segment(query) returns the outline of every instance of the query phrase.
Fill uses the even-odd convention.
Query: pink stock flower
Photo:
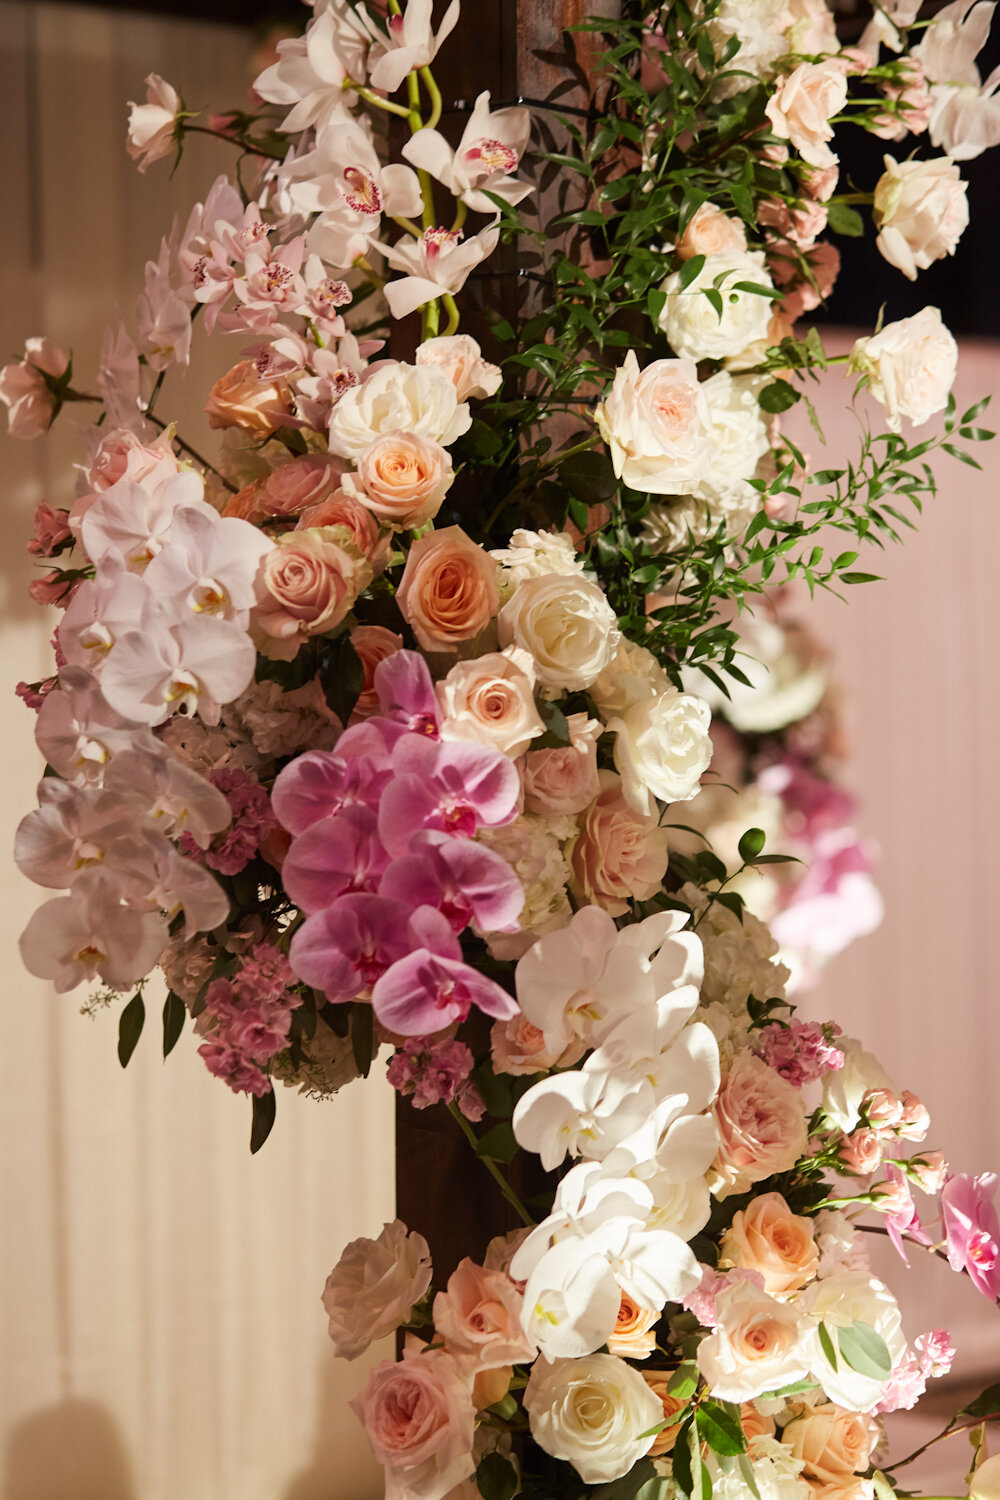
[[[904,1358],[894,1369],[874,1410],[875,1415],[913,1409],[926,1390],[926,1374],[919,1359],[912,1351],[908,1351]]]
[[[966,1271],[977,1290],[994,1302],[1000,1297],[1000,1221],[993,1201],[997,1183],[997,1174],[987,1173],[975,1177],[965,1174],[954,1175],[948,1179],[940,1194],[948,1259],[953,1269]]]
[[[462,961],[461,947],[445,917],[432,909],[424,906],[411,915],[407,955],[395,963],[375,984],[371,1001],[378,1021],[388,1030],[406,1036],[432,1035],[466,1018],[473,1006],[497,1019],[508,1019],[518,1012],[516,1002],[505,990]]]
[[[25,439],[37,437],[48,429],[56,410],[56,402],[44,375],[58,379],[66,373],[70,357],[46,338],[32,337],[27,340],[22,360],[0,368],[0,402],[7,406],[10,436]]]
[[[394,1054],[387,1068],[388,1081],[403,1097],[409,1097],[415,1108],[423,1109],[439,1103],[457,1102],[461,1110],[463,1091],[468,1084],[474,1061],[473,1055],[468,1047],[454,1039],[437,1040],[433,1037],[415,1037],[409,1039]]]
[[[262,840],[278,825],[265,789],[240,768],[221,768],[211,772],[209,780],[226,796],[233,819],[228,829],[203,852],[189,834],[183,835],[181,843],[184,852],[226,875],[233,875],[244,869],[256,853]]]
[[[714,1329],[717,1325],[715,1302],[717,1295],[727,1287],[741,1281],[747,1281],[764,1290],[764,1276],[758,1271],[739,1267],[720,1273],[708,1265],[701,1265],[701,1281],[699,1286],[682,1298],[681,1305],[694,1314],[703,1327]]]
[[[261,1098],[272,1091],[271,1080],[262,1070],[244,1057],[238,1050],[224,1043],[212,1040],[199,1045],[198,1052],[213,1075],[223,1080],[235,1092],[245,1092]]]
[[[56,675],[42,680],[36,684],[29,684],[20,680],[15,687],[15,695],[30,708],[38,712],[48,696],[58,685],[58,679]]]
[[[834,1023],[801,1022],[794,1020],[785,1025],[775,1021],[761,1029],[755,1050],[758,1056],[797,1089],[815,1081],[828,1072],[841,1068],[844,1063],[844,1054],[832,1044],[834,1038],[841,1034],[841,1028]]]
[[[934,1378],[939,1378],[949,1373],[956,1353],[955,1347],[947,1330],[939,1329],[920,1334],[914,1341],[914,1347],[919,1356],[924,1374]]]

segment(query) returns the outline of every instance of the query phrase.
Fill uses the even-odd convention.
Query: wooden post
[[[489,90],[493,109],[523,101],[551,101],[554,108],[588,109],[599,81],[595,76],[602,41],[594,33],[566,34],[564,29],[591,16],[619,15],[620,0],[467,0],[460,23],[443,49],[434,70],[445,97],[441,129],[456,142],[479,93]],[[426,1235],[433,1253],[436,1282],[440,1285],[463,1256],[481,1257],[489,1239],[521,1224],[443,1106],[417,1111],[405,1100],[398,1100],[396,1124],[397,1213],[408,1226]],[[516,250],[496,253],[461,299],[464,329],[479,334],[474,308],[488,299],[515,326],[525,311],[527,283],[518,280]],[[530,1196],[544,1179],[538,1164],[521,1156],[512,1179],[522,1198]],[[560,130],[556,118],[534,103],[535,139],[559,151]],[[559,182],[542,184],[533,209],[543,223],[559,213]],[[402,328],[392,350],[400,358],[410,357],[413,332]],[[488,1039],[488,1023],[482,1021],[475,1036],[481,1051]]]

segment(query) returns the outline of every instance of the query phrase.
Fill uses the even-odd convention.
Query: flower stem
[[[363,85],[350,78],[345,78],[343,85],[344,90],[354,92],[367,103],[372,106],[406,119],[410,119],[411,109],[385,99]]]
[[[280,161],[284,159],[285,152],[268,150],[262,145],[251,137],[241,134],[234,134],[223,131],[216,130],[206,126],[191,125],[184,123],[183,128],[183,133],[202,133],[238,146],[248,153],[259,156],[265,159]]]
[[[212,473],[231,494],[237,494],[237,487],[229,481],[189,443],[174,431],[171,439],[199,465],[205,470]],[[162,431],[166,431],[169,425],[154,415],[147,409],[145,416]]]
[[[535,1222],[492,1158],[480,1155],[479,1159],[495,1180],[505,1198],[527,1227],[534,1227]],[[478,1141],[468,1122],[454,1103],[449,1103],[447,1107],[473,1149],[478,1154]]]
[[[437,85],[430,68],[425,66],[419,70],[419,76],[423,83],[431,104],[431,112],[426,124],[426,128],[435,128],[440,120],[443,107],[442,95]]]
[[[446,293],[441,299],[448,314],[448,321],[444,330],[444,336],[450,336],[454,334],[459,326],[460,316],[458,307],[454,297]]]

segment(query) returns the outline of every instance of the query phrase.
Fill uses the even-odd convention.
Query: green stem
[[[409,233],[418,239],[422,236],[423,230],[415,224],[410,219],[400,216],[393,216],[393,221]]]
[[[443,106],[442,96],[429,67],[424,67],[419,70],[420,78],[423,82],[431,104],[431,112],[426,124],[426,128],[435,128],[439,122],[442,114]]]
[[[455,298],[446,293],[441,299],[448,314],[448,321],[444,330],[444,336],[451,336],[457,331],[460,319],[459,310]]]
[[[831,203],[836,203],[848,205],[857,204],[862,204],[869,205],[873,203],[874,197],[874,193],[851,193],[834,195],[829,201]]]
[[[467,206],[463,200],[459,199],[457,205],[455,218],[451,227],[451,232],[454,233],[460,230],[464,224],[467,216],[468,210]]]
[[[433,299],[422,307],[422,340],[438,336],[440,313],[440,303],[437,299]]]
[[[344,81],[342,86],[344,90],[354,92],[367,103],[372,106],[406,119],[410,117],[410,109],[385,99],[363,85],[348,77]]]
[[[433,190],[433,181],[429,173],[422,168],[417,170],[423,205],[422,223],[425,230],[435,226],[435,214]],[[420,110],[420,96],[418,75],[412,72],[406,79],[409,104],[408,116],[412,135],[417,133],[424,125]]]
[[[539,465],[514,485],[493,510],[486,524],[485,530],[487,535],[506,506],[535,480],[545,473],[556,467],[569,457],[588,450],[595,446],[599,439],[599,434],[595,431],[592,435],[567,449],[561,451],[551,459]]]
[[[265,159],[280,161],[284,160],[285,153],[281,151],[272,151],[265,148],[251,137],[241,134],[233,134],[203,126],[183,124],[183,133],[202,133],[238,146],[247,152],[261,157]]]
[[[496,1161],[486,1156],[480,1156],[479,1159],[497,1183],[506,1200],[513,1207],[525,1226],[534,1227],[534,1221],[513,1189],[500,1171]],[[447,1107],[473,1149],[477,1151],[478,1144],[477,1139],[468,1122],[454,1103],[449,1103]]]
[[[958,1425],[952,1424],[902,1459],[883,1467],[882,1472],[887,1473],[911,1463],[937,1443],[945,1439],[978,1426],[984,1421],[993,1421],[1000,1413],[993,1413],[986,1417],[979,1417]],[[951,1500],[951,1497],[921,1497],[921,1500]]]

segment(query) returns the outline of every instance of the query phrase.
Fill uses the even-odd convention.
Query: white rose
[[[444,720],[441,729],[442,739],[468,741],[489,745],[511,757],[519,757],[528,747],[532,738],[544,733],[545,726],[536,708],[533,695],[534,669],[531,657],[513,647],[508,653],[491,653],[473,660],[457,663],[435,689]]]
[[[635,354],[631,350],[617,373],[610,393],[596,409],[595,420],[610,451],[615,474],[633,489],[656,494],[687,493],[707,474],[712,455],[709,410],[693,361],[686,359],[656,360],[640,372]]]
[[[800,1308],[814,1324],[808,1341],[811,1373],[821,1384],[829,1400],[854,1412],[869,1411],[881,1400],[887,1382],[857,1372],[839,1355],[835,1371],[828,1361],[819,1339],[818,1325],[824,1322],[836,1349],[839,1330],[856,1322],[865,1324],[879,1334],[887,1348],[894,1371],[909,1352],[901,1325],[901,1314],[897,1303],[889,1289],[863,1271],[845,1271],[815,1282],[800,1296]]]
[[[622,715],[629,707],[643,700],[666,692],[671,685],[666,673],[649,650],[623,637],[611,661],[590,687],[590,693],[598,709],[605,717]]]
[[[720,371],[701,385],[709,406],[713,454],[710,470],[694,491],[697,496],[708,501],[714,513],[735,501],[741,501],[755,511],[760,508],[760,496],[747,482],[756,476],[759,463],[770,448],[766,422],[758,401],[760,383],[751,377],[735,377],[727,371]]]
[[[967,189],[956,163],[947,157],[898,163],[888,154],[884,159],[886,171],[875,186],[872,215],[879,230],[876,242],[883,257],[914,281],[918,270],[925,269],[938,259],[952,254],[969,220]]]
[[[820,169],[835,165],[838,159],[827,144],[834,134],[830,121],[843,107],[847,97],[847,82],[845,74],[835,61],[829,60],[819,64],[803,63],[784,79],[768,101],[766,115],[775,134],[789,142],[811,166]]]
[[[611,720],[606,727],[617,735],[614,754],[615,764],[621,776],[626,799],[641,815],[648,816],[653,810],[653,796],[665,802],[689,801],[697,793],[701,776],[707,769],[712,757],[712,743],[709,731],[711,716],[705,700],[670,687],[662,693],[634,704],[621,717]]]
[[[679,272],[672,273],[662,285],[667,298],[659,323],[675,353],[690,360],[721,359],[741,354],[747,347],[767,337],[772,313],[772,299],[766,295],[733,289],[736,282],[748,282],[770,291],[775,290],[760,253],[726,253],[707,256],[703,268],[682,291]],[[722,299],[721,315],[705,293],[717,289]]]
[[[503,569],[500,588],[509,590],[527,578],[549,574],[574,575],[584,572],[584,561],[577,551],[572,539],[567,533],[539,532],[519,528],[513,532],[508,548],[492,550],[490,555],[500,563]]]
[[[788,49],[779,24],[785,8],[785,0],[722,0],[713,17],[708,20],[706,28],[718,58],[730,39],[735,36],[740,42],[739,51],[728,66],[742,74],[749,73],[758,78],[764,78],[773,73],[776,62]],[[717,82],[712,92],[715,97],[727,97],[746,88],[746,77],[737,76]]]
[[[697,1362],[713,1396],[718,1399],[740,1402],[806,1377],[810,1369],[809,1324],[790,1303],[782,1303],[750,1282],[743,1280],[727,1285],[716,1297],[715,1311],[718,1321],[714,1332],[703,1340],[697,1349]]]
[[[1000,1453],[982,1463],[973,1473],[969,1482],[969,1500],[1000,1500]]]
[[[851,354],[850,369],[868,375],[869,388],[885,409],[887,426],[894,432],[900,431],[900,417],[906,417],[917,427],[945,408],[956,373],[958,352],[955,339],[942,322],[940,311],[934,307],[925,307],[918,314],[887,325],[874,337],[857,340]]]
[[[529,652],[535,661],[537,680],[546,687],[575,691],[589,687],[611,661],[620,639],[616,616],[599,586],[582,577],[550,574],[524,580],[501,610],[498,619],[501,646],[516,645]]]
[[[455,386],[444,370],[433,365],[414,366],[393,362],[376,369],[362,384],[347,391],[334,406],[330,420],[329,446],[332,453],[357,463],[380,435],[390,432],[403,432],[416,435],[448,447],[472,425],[468,404],[459,401]]]
[[[613,1355],[595,1354],[578,1359],[536,1360],[523,1396],[533,1438],[550,1456],[569,1462],[587,1485],[608,1482],[623,1476],[650,1450],[655,1437],[648,1431],[663,1419],[662,1404],[638,1371]]]
[[[339,1355],[351,1361],[363,1353],[374,1340],[384,1337],[408,1320],[413,1307],[425,1294],[431,1282],[430,1250],[424,1237],[415,1232],[410,1234],[399,1219],[385,1225],[378,1239],[359,1238],[348,1245],[326,1281],[322,1301],[329,1318],[329,1333]]]
[[[500,368],[482,359],[480,345],[468,334],[433,337],[424,341],[417,349],[415,358],[417,366],[438,368],[446,374],[455,387],[459,401],[465,401],[472,397],[486,397],[495,393],[501,384],[502,374]]]

